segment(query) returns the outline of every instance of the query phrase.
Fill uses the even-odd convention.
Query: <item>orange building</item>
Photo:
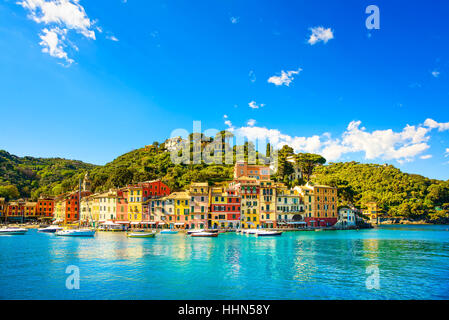
[[[246,177],[253,178],[257,180],[270,180],[270,167],[265,165],[253,165],[243,161],[237,161],[234,167],[234,179],[238,179],[241,177]]]
[[[55,201],[53,199],[49,198],[41,198],[37,201],[36,210],[36,214],[39,218],[44,219],[51,219],[53,218],[54,210],[54,205]]]
[[[21,200],[19,200],[15,201],[9,202],[6,208],[6,214],[7,220],[11,222],[15,222],[24,221],[24,207],[25,201]]]
[[[311,185],[307,184],[308,185],[294,188],[299,191],[304,200],[305,214],[304,221],[311,227],[322,227],[334,225],[338,220],[337,203],[337,188],[321,185]]]

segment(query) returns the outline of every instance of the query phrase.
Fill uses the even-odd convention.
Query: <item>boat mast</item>
[[[78,211],[79,225],[79,229],[81,226],[81,177],[79,180],[78,198]]]

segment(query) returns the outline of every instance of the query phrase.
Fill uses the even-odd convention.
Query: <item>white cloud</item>
[[[326,43],[330,40],[334,38],[333,33],[333,31],[329,28],[325,29],[325,28],[321,26],[319,27],[315,27],[308,29],[312,32],[308,41],[309,44],[312,45],[316,44],[318,42],[323,41],[321,42]]]
[[[439,123],[434,120],[429,118],[425,120],[424,125],[432,129],[438,128],[438,131],[444,131],[449,130],[449,122],[443,123]]]
[[[65,60],[69,64],[73,63],[73,60],[68,58],[67,54],[64,50],[65,45],[64,42],[67,31],[66,29],[61,29],[57,28],[49,29],[45,28],[42,30],[42,34],[39,35],[42,41],[39,44],[43,47],[42,50],[44,52],[50,54],[50,56]]]
[[[432,155],[431,155],[427,154],[429,155],[424,155],[420,157],[420,158],[424,160],[432,158]]]
[[[277,86],[286,85],[284,86],[289,86],[291,82],[292,82],[294,78],[293,75],[298,74],[303,70],[300,68],[297,70],[289,71],[285,72],[284,70],[281,71],[281,75],[279,76],[273,76],[268,79],[268,82],[271,83],[275,84]]]
[[[449,148],[446,148],[445,153],[445,157],[448,157],[449,155]]]
[[[225,119],[229,118],[227,117],[229,116],[225,114],[223,117]]]
[[[237,24],[239,21],[239,17],[231,17],[230,20],[232,24]]]
[[[256,120],[252,119],[250,119],[247,121],[247,125],[250,126],[254,126],[256,124]]]
[[[345,131],[337,138],[333,138],[330,133],[324,133],[320,135],[304,136],[292,136],[283,133],[277,129],[271,129],[264,127],[255,126],[255,123],[248,121],[245,127],[232,127],[234,134],[238,137],[244,137],[251,141],[260,140],[269,142],[275,147],[280,148],[284,145],[289,145],[297,152],[308,152],[321,154],[329,161],[335,161],[341,159],[344,155],[352,153],[362,153],[365,159],[370,160],[395,160],[400,163],[412,161],[419,156],[423,159],[429,159],[431,155],[421,155],[430,147],[427,143],[430,137],[429,133],[432,129],[421,125],[415,126],[407,125],[400,131],[395,132],[391,129],[369,131],[361,125],[361,121],[354,121],[350,122]],[[447,150],[449,156],[449,147]]]
[[[432,76],[436,78],[438,78],[440,74],[440,72],[436,70],[435,70],[431,72]]]
[[[112,35],[110,36],[106,36],[106,39],[116,42],[120,41],[119,40],[119,39]]]
[[[250,70],[249,75],[250,81],[254,83],[256,80],[255,72],[252,70]]]
[[[263,104],[257,105],[255,101],[252,101],[248,104],[250,108],[254,109],[258,109],[265,106],[265,104]]]
[[[66,38],[67,32],[73,30],[89,39],[96,39],[94,28],[101,32],[101,28],[95,27],[95,22],[88,17],[83,7],[79,4],[79,0],[23,0],[16,3],[28,11],[28,18],[40,24],[43,24],[49,28],[43,28],[40,36],[41,40],[40,45],[43,46],[43,52],[49,53],[53,57],[66,60],[69,64],[73,62],[73,59],[70,59],[64,49],[69,41]]]

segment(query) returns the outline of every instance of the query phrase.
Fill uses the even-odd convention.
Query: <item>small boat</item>
[[[128,232],[127,235],[128,238],[154,238],[156,234],[155,232],[150,232],[139,231],[135,232]]]
[[[191,237],[218,237],[218,233],[212,232],[206,232],[202,231],[204,232],[196,232],[191,234]]]
[[[324,231],[324,229],[316,229],[313,231],[317,232]]]
[[[282,232],[280,231],[268,231],[260,230],[256,233],[254,234],[257,236],[278,236],[282,235]]]
[[[63,230],[64,228],[57,226],[47,226],[49,227],[42,228],[38,228],[38,232],[47,233],[55,233],[55,232]]]
[[[259,232],[261,230],[257,229],[247,229],[242,232],[245,234],[255,234]]]
[[[0,235],[22,235],[26,234],[28,230],[24,228],[11,227],[9,228],[4,228],[0,229]]]
[[[187,234],[191,234],[200,232],[204,232],[206,230],[202,229],[191,229],[193,230],[189,230],[188,229]]]
[[[61,236],[78,237],[94,237],[96,232],[95,230],[87,229],[67,229],[69,230],[64,230],[58,231],[54,234],[57,236]]]
[[[164,234],[175,234],[179,232],[177,230],[169,229],[164,229],[159,233]]]

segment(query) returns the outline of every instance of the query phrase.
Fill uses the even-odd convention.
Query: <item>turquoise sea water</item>
[[[287,232],[280,237],[266,238],[230,233],[221,235],[217,238],[192,238],[183,234],[169,235],[158,234],[155,239],[127,239],[123,233],[98,233],[95,238],[63,238],[50,234],[42,234],[32,230],[23,236],[0,236],[0,299],[449,299],[449,226],[400,226],[358,231],[309,232]],[[73,290],[66,289],[66,268],[72,264],[80,269],[80,288]],[[370,289],[366,286],[367,270],[371,266],[377,266],[379,271],[379,289]]]

